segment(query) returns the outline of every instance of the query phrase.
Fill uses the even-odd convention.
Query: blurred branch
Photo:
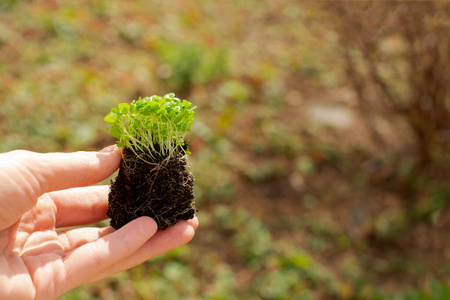
[[[364,91],[364,83],[357,74],[356,70],[354,68],[354,64],[350,56],[348,49],[346,49],[344,54],[347,62],[346,67],[346,73],[348,77],[351,81],[353,87],[357,95],[358,103],[359,108],[369,132],[370,132],[371,138],[374,142],[376,146],[383,148],[387,145],[384,140],[376,128],[373,121],[372,115],[370,112],[370,108],[367,102]]]
[[[424,166],[432,162],[435,150],[438,146],[450,142],[437,138],[440,132],[450,130],[450,110],[448,103],[449,76],[446,70],[450,61],[449,37],[450,25],[450,7],[442,4],[429,2],[412,5],[408,3],[372,2],[358,3],[334,2],[322,6],[322,10],[329,13],[331,29],[338,34],[340,43],[340,52],[348,80],[358,96],[360,109],[375,143],[383,145],[383,140],[373,124],[374,113],[378,111],[390,117],[401,116],[409,125],[416,138],[419,164]]]

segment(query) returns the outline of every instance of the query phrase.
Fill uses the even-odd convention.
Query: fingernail
[[[114,152],[118,149],[117,146],[118,145],[111,145],[109,146],[108,146],[99,151],[99,153],[110,153]]]

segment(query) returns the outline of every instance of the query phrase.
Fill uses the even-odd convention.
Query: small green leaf
[[[128,103],[120,103],[118,106],[119,110],[126,113],[129,110],[130,106]]]
[[[115,119],[111,114],[110,112],[104,119],[105,122],[108,123],[113,123],[116,121],[116,117]]]
[[[118,125],[119,124],[113,124],[110,131],[110,134],[114,137],[118,139],[119,139],[121,135],[121,131]]]

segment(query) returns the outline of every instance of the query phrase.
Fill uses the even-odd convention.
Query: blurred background
[[[0,5],[0,152],[21,148],[39,152],[97,150],[113,142],[102,119],[119,102],[128,102],[139,97],[172,92],[198,106],[192,132],[189,136],[200,227],[191,243],[105,280],[75,289],[60,299],[386,299],[450,299],[450,6],[444,2],[302,2],[291,0],[265,1],[137,1],[62,1],[52,0],[30,1],[1,0]]]

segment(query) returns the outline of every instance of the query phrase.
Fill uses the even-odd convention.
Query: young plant
[[[117,229],[134,219],[144,215],[154,218],[160,228],[164,229],[175,224],[180,220],[187,220],[193,217],[196,211],[193,190],[193,175],[188,172],[188,157],[190,153],[185,142],[185,134],[189,132],[195,113],[190,101],[177,99],[174,94],[170,93],[162,97],[156,95],[139,99],[130,103],[121,103],[103,119],[112,126],[108,129],[111,135],[117,139],[118,146],[123,148],[123,157],[119,170],[118,176],[112,180],[107,213],[111,220],[111,226]]]
[[[176,95],[171,93],[161,97],[155,95],[134,101],[130,104],[126,103],[119,104],[117,108],[113,108],[111,112],[104,118],[104,121],[112,124],[109,130],[112,136],[118,139],[118,146],[128,148],[136,152],[147,152],[151,154],[156,153],[162,156],[172,157],[175,149],[182,148],[185,144],[184,140],[186,133],[190,131],[190,127],[193,122],[195,113],[191,103],[186,100],[182,101],[174,96]]]

